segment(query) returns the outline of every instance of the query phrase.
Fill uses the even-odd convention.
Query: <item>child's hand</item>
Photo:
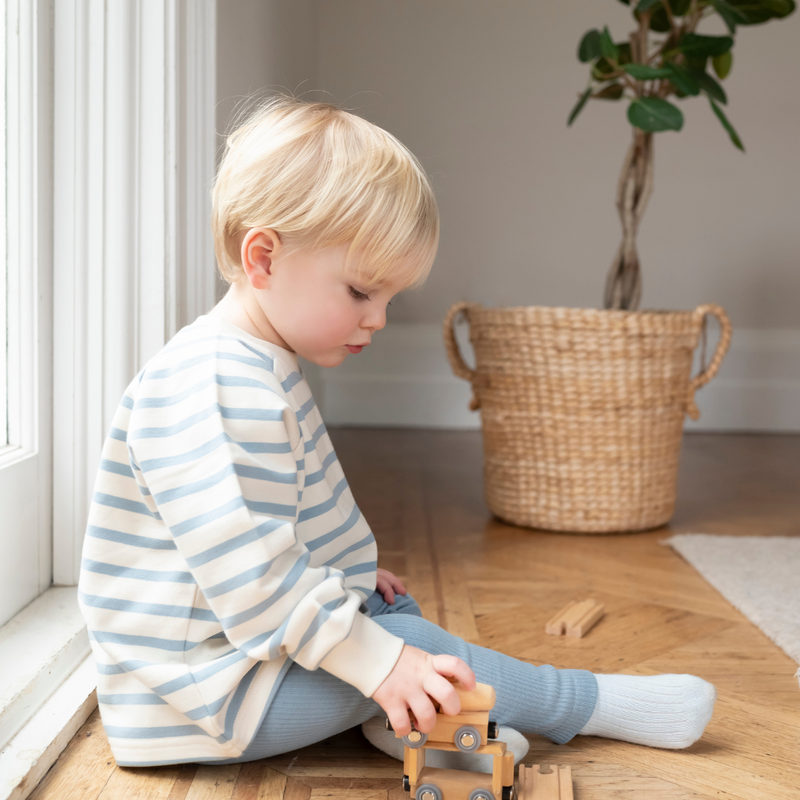
[[[461,708],[459,699],[452,684],[445,676],[456,677],[469,691],[476,687],[476,679],[473,671],[464,661],[455,656],[442,654],[432,655],[420,649],[405,644],[398,660],[390,674],[372,695],[386,713],[395,732],[403,736],[412,732],[407,707],[414,713],[416,729],[424,733],[430,732],[436,724],[436,711],[430,698],[440,703],[444,714],[453,715],[459,713]]]
[[[377,573],[376,588],[382,595],[387,603],[391,604],[395,604],[395,593],[404,595],[408,592],[401,581],[392,573],[384,569],[378,568]]]

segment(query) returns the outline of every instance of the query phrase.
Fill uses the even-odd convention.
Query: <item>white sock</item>
[[[493,758],[491,754],[468,753],[431,749],[426,751],[426,765],[432,767],[492,773],[493,767]],[[387,754],[399,760],[404,759],[404,742],[396,737],[394,732],[385,729],[385,715],[377,715],[361,725],[361,730],[370,743]],[[526,738],[519,732],[509,727],[499,726],[498,740],[506,743],[508,751],[514,754],[515,764],[519,763],[528,752],[529,744]]]
[[[667,674],[652,676],[636,676],[595,674],[598,684],[598,696],[594,713],[579,734],[606,737],[659,748],[680,749],[688,747],[700,738],[711,717],[717,693],[713,685],[693,675]]]

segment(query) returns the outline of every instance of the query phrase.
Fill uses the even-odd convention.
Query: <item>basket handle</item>
[[[732,332],[731,324],[727,315],[722,307],[712,304],[705,304],[697,307],[694,313],[698,321],[698,339],[707,315],[715,317],[720,325],[720,337],[713,357],[709,365],[690,381],[687,396],[687,413],[691,419],[696,420],[701,416],[694,397],[697,390],[711,381],[717,373],[730,344]]]
[[[460,352],[455,335],[455,323],[460,314],[464,314],[465,319],[469,321],[466,311],[472,306],[477,304],[466,302],[459,302],[452,305],[446,314],[443,326],[444,341],[448,359],[451,367],[455,375],[470,382],[473,387],[473,394],[469,404],[469,410],[476,410],[481,406],[475,394],[474,382],[476,374],[465,362]]]

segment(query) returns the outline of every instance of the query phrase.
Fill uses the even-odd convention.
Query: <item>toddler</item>
[[[427,621],[396,575],[378,568],[375,538],[356,504],[297,357],[331,368],[367,346],[386,323],[386,307],[395,294],[425,282],[440,238],[438,214],[430,183],[417,159],[393,135],[335,106],[275,95],[262,102],[228,138],[213,190],[212,222],[218,266],[230,290],[212,310],[178,332],[127,386],[105,441],[86,532],[78,596],[97,665],[99,709],[113,754],[121,766],[144,766],[190,762],[227,763],[254,760],[299,748],[385,714],[399,734],[410,733],[409,709],[424,733],[434,727],[434,698],[448,715],[460,710],[449,676],[473,689],[476,679],[496,687],[496,722],[564,744],[577,734],[599,735],[657,747],[684,748],[700,737],[713,711],[715,687],[689,674],[637,677],[538,667],[466,642]],[[386,732],[385,750],[393,752],[394,735]]]

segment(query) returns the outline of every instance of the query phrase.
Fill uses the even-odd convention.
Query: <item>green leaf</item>
[[[796,5],[795,0],[726,0],[728,4],[736,8],[748,19],[740,24],[754,25],[763,23],[773,18],[782,18],[794,12]]]
[[[621,66],[632,62],[632,57],[631,46],[629,42],[623,42],[621,43],[617,43],[617,46],[619,53],[617,61]]]
[[[624,66],[624,71],[637,80],[650,80],[668,77],[672,74],[672,70],[668,68],[657,68],[639,64],[628,64]]]
[[[695,70],[691,70],[691,75],[697,82],[702,90],[710,97],[724,104],[727,104],[727,97],[725,92],[721,85],[711,76],[704,72],[700,72]]]
[[[712,99],[708,99],[714,112],[728,133],[734,145],[744,152],[745,149],[741,140],[735,130],[730,123],[721,108]]]
[[[700,85],[688,69],[679,65],[670,63],[669,65],[670,73],[669,78],[675,87],[679,89],[684,95],[691,96],[697,96],[700,92]]]
[[[729,51],[734,44],[734,40],[729,36],[711,36],[687,33],[682,38],[677,49],[687,54],[705,56],[712,56],[721,55]]]
[[[592,87],[588,87],[584,92],[573,109],[568,119],[568,126],[570,126],[574,120],[582,110],[589,98],[592,92]]]
[[[667,130],[680,130],[683,125],[683,115],[679,108],[663,99],[652,97],[642,97],[633,101],[628,108],[627,116],[632,125],[648,132],[655,132]]]
[[[626,5],[630,5],[630,0],[621,0],[619,1]]]
[[[602,54],[606,59],[617,60],[619,54],[617,46],[614,44],[607,26],[603,30],[600,42]]]
[[[711,4],[724,20],[731,34],[735,34],[736,24],[747,24],[748,20],[747,16],[741,11],[724,0],[710,0]]]
[[[672,27],[668,16],[663,5],[656,8],[650,19],[650,24],[649,26],[651,30],[662,33],[671,31]]]
[[[641,13],[650,9],[654,6],[659,4],[662,0],[640,0],[636,7],[637,12]]]
[[[605,58],[601,58],[592,66],[592,75],[595,80],[602,81],[606,80],[608,76],[616,71],[615,67]]]
[[[719,56],[715,56],[712,61],[715,72],[720,79],[725,79],[730,72],[732,65],[732,53],[730,51]]]
[[[624,93],[624,86],[621,84],[616,82],[612,82],[599,91],[592,94],[592,98],[611,100],[617,100],[621,99]]]
[[[777,17],[781,18],[790,15],[795,9],[796,4],[795,4],[794,0],[760,0],[761,5],[765,6]]]
[[[684,16],[689,10],[691,6],[691,0],[671,0],[670,5],[674,16]]]
[[[579,44],[578,53],[579,60],[584,63],[591,61],[601,56],[602,52],[600,43],[601,37],[600,31],[596,29],[592,29],[586,33]]]

